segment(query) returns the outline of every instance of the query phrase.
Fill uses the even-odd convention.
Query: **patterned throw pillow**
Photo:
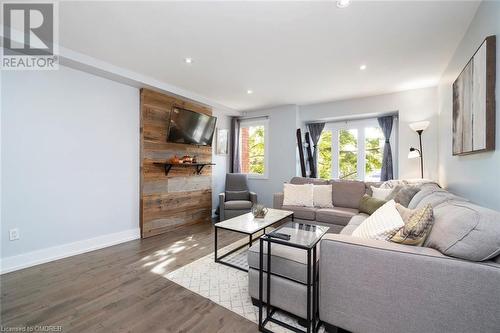
[[[390,241],[397,243],[409,245],[421,246],[424,242],[434,222],[432,205],[428,205],[419,209],[412,210],[404,207],[400,204],[396,204],[396,208],[403,219],[404,225],[395,235],[390,238]]]

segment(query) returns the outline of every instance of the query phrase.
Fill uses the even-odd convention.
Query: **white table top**
[[[257,232],[293,214],[293,212],[284,210],[273,209],[269,208],[268,212],[264,218],[255,218],[251,212],[220,222],[215,224],[216,227],[235,231],[248,234],[252,234]]]

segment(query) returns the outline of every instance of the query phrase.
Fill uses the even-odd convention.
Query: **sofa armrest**
[[[221,193],[219,193],[219,220],[222,221],[225,219],[225,193],[223,192]]]
[[[256,204],[258,203],[257,198],[257,194],[254,192],[249,191],[251,192],[249,192],[250,198],[250,202],[251,200],[252,204]]]
[[[473,262],[448,257],[431,248],[407,246],[389,242],[363,239],[345,235],[327,234],[321,242],[320,257],[320,319],[328,323],[355,332],[435,332],[470,331],[493,332],[500,326],[500,317],[497,313],[500,306],[500,265],[489,262]]]
[[[273,198],[273,208],[277,209],[281,209],[283,205],[284,194],[282,193],[274,193]]]

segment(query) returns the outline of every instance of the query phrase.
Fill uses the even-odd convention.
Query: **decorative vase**
[[[251,211],[255,218],[264,218],[268,211],[268,210],[264,205],[260,204],[254,204],[252,207]]]

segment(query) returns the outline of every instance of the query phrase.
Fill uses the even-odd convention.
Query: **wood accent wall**
[[[156,162],[164,162],[175,155],[181,157],[185,155],[196,155],[199,162],[212,162],[212,148],[183,144],[167,143],[167,138],[170,115],[173,106],[211,115],[212,110],[208,107],[147,89],[141,89],[140,101],[141,115],[141,151],[140,212],[140,223],[142,239],[166,232],[178,226],[211,221],[212,200],[211,195],[211,166],[206,166],[198,176],[195,168],[172,168],[166,177],[163,166],[152,164]]]

